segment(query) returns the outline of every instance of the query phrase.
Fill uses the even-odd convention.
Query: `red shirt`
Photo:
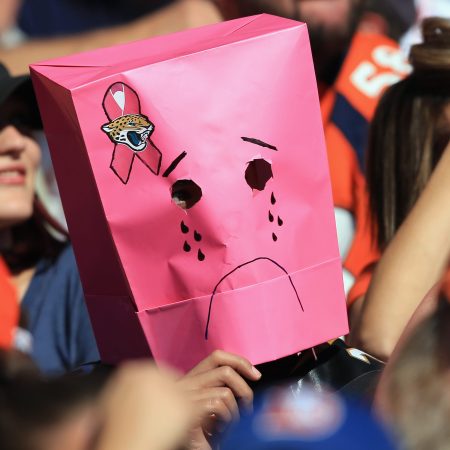
[[[9,271],[1,256],[0,258],[0,347],[6,348],[10,348],[13,342],[15,330],[17,328],[20,314],[19,309],[19,305],[17,293],[12,283]]]

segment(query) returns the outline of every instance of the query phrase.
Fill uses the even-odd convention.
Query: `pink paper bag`
[[[89,310],[103,360],[110,362],[147,355],[186,371],[216,348],[240,354],[256,364],[280,358],[347,333],[347,320],[328,169],[316,84],[306,25],[266,14],[35,64],[31,69]]]

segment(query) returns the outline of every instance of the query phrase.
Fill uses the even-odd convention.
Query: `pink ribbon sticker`
[[[109,122],[101,127],[102,131],[106,133],[110,140],[115,144],[110,167],[123,184],[127,184],[136,157],[154,174],[159,175],[161,165],[162,155],[160,151],[151,140],[150,137],[156,127],[145,115],[141,114],[139,97],[133,89],[120,81],[111,85],[105,94],[102,105]]]

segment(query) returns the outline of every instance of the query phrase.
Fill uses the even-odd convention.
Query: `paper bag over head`
[[[236,353],[257,364],[286,356],[347,333],[347,320],[328,169],[316,84],[306,25],[266,14],[35,64],[31,69],[89,310],[103,360],[113,363],[125,358],[148,355],[186,371],[216,348]]]

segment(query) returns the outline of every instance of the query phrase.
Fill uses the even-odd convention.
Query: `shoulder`
[[[47,261],[47,268],[60,275],[65,274],[67,275],[74,274],[78,277],[78,271],[74,254],[73,249],[70,243],[68,243],[62,247],[62,248],[54,259]]]
[[[60,267],[71,268],[75,267],[76,269],[76,265],[75,258],[72,246],[70,243],[67,243],[61,250],[55,261],[55,264]]]
[[[37,276],[42,278],[47,286],[47,292],[55,294],[68,300],[75,298],[83,299],[80,278],[72,246],[68,243],[61,249],[56,257],[42,261],[37,270]]]

